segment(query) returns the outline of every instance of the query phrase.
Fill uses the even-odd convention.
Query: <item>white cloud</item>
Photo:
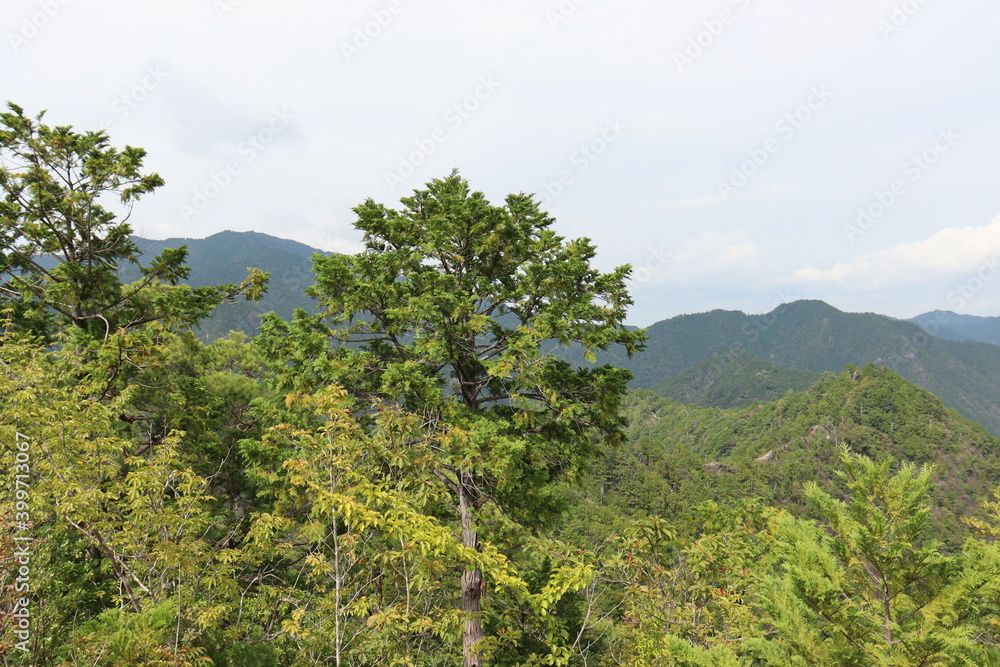
[[[983,262],[993,259],[1000,251],[1000,216],[987,225],[979,227],[948,227],[925,239],[896,246],[860,257],[850,262],[838,262],[830,269],[807,267],[794,271],[795,278],[806,283],[817,284],[851,285],[869,290],[887,287],[903,287],[923,284],[975,271]]]

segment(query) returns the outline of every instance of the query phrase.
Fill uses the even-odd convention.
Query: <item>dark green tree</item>
[[[601,450],[602,444],[620,438],[623,423],[618,407],[631,373],[617,367],[574,367],[552,354],[558,345],[581,345],[587,358],[617,343],[630,354],[642,348],[646,333],[623,325],[630,299],[625,285],[630,269],[626,265],[603,274],[592,266],[596,250],[588,239],[565,240],[551,229],[553,221],[529,194],[509,195],[502,206],[492,205],[481,192],[473,192],[457,171],[402,200],[403,209],[395,210],[369,200],[354,209],[366,248],[357,255],[315,256],[316,285],[310,290],[323,312],[314,318],[300,311],[289,325],[274,317],[265,322],[261,339],[280,360],[288,391],[311,391],[333,379],[351,390],[362,406],[374,401],[397,403],[423,418],[427,435],[435,441],[435,475],[451,497],[450,508],[465,547],[479,549],[478,513],[489,502],[526,526],[540,527],[559,510],[552,483],[576,477]],[[461,609],[468,615],[463,640],[466,667],[484,664],[477,645],[484,637],[482,618],[483,574],[474,567],[461,575]]]

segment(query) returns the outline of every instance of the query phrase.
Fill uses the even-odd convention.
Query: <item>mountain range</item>
[[[779,400],[723,410],[683,404],[640,388],[629,393],[624,409],[627,425],[626,445],[611,450],[598,466],[579,511],[582,517],[609,507],[626,516],[672,516],[680,531],[698,521],[694,508],[707,501],[726,503],[736,498],[757,499],[800,515],[809,514],[803,490],[805,482],[815,482],[838,498],[847,492],[836,473],[838,448],[846,444],[854,452],[877,458],[890,455],[897,461],[935,465],[933,531],[952,548],[957,548],[971,533],[960,517],[976,516],[1000,478],[1000,440],[946,406],[939,398],[885,368],[869,364],[862,367],[850,365],[841,374],[825,373],[808,390],[788,393]]]
[[[724,381],[733,375],[733,364],[746,364],[745,352],[759,359],[757,372],[775,367],[760,365],[764,362],[786,369],[817,374],[828,372],[838,373],[848,364],[884,366],[940,397],[945,404],[996,433],[1000,433],[1000,347],[983,342],[947,340],[930,335],[915,323],[872,313],[845,313],[821,301],[805,300],[784,304],[764,315],[750,315],[737,311],[716,310],[707,313],[684,315],[659,322],[648,328],[647,351],[630,359],[612,351],[598,362],[612,360],[634,372],[633,386],[659,391],[680,373],[701,365],[700,384]],[[783,387],[772,387],[770,395],[750,392],[750,400],[767,400]],[[746,400],[727,403],[701,403],[722,408],[747,404]],[[790,375],[783,380],[785,389],[797,389]],[[795,382],[805,382],[804,376],[795,376]]]
[[[1000,317],[986,318],[936,311],[904,321],[873,313],[845,313],[821,301],[805,300],[783,304],[767,314],[753,315],[727,309],[673,317],[648,327],[647,349],[631,359],[615,348],[598,355],[597,364],[610,363],[627,368],[634,374],[633,387],[647,389],[682,402],[713,408],[743,407],[780,398],[789,391],[803,391],[818,381],[823,372],[840,373],[848,364],[884,366],[941,398],[945,405],[1000,435]],[[157,241],[135,238],[138,244],[150,257],[166,247],[188,246],[191,285],[240,282],[251,266],[271,273],[268,292],[258,303],[243,302],[221,306],[199,331],[203,340],[213,340],[235,330],[253,334],[262,313],[272,311],[287,319],[297,307],[311,310],[315,303],[302,291],[312,283],[311,256],[320,251],[300,243],[253,232],[226,231],[201,239],[169,239]],[[568,348],[559,352],[574,363],[586,363],[577,349]]]
[[[983,317],[957,314],[951,311],[942,311],[938,310],[925,313],[909,320],[924,329],[927,333],[943,339],[959,341],[976,341],[989,343],[995,345],[1000,345],[1000,317]]]
[[[255,232],[224,231],[202,239],[176,238],[153,240],[137,237],[133,238],[143,253],[140,260],[144,265],[165,248],[188,247],[187,263],[192,268],[187,282],[194,286],[239,283],[247,276],[248,268],[253,267],[271,273],[267,292],[257,303],[245,301],[221,305],[210,318],[202,323],[198,332],[200,338],[208,342],[225,336],[232,330],[252,334],[259,324],[261,314],[272,311],[289,320],[296,308],[311,310],[316,303],[304,293],[305,288],[313,284],[312,254],[329,254],[301,243]],[[139,270],[131,265],[121,273],[124,281],[139,279]]]

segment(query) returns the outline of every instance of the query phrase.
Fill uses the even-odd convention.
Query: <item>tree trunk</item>
[[[462,611],[467,615],[463,635],[463,649],[464,667],[481,667],[484,663],[480,653],[474,647],[484,636],[481,624],[481,609],[483,585],[483,577],[480,568],[466,569],[461,576]],[[463,546],[478,551],[478,538],[474,524],[472,500],[469,496],[472,492],[469,485],[471,474],[463,472],[460,476],[459,493],[459,507]]]

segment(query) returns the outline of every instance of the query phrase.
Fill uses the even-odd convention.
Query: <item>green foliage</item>
[[[27,443],[31,531],[34,539],[32,579],[37,600],[49,600],[35,620],[35,638],[46,643],[36,646],[36,664],[45,664],[45,658],[72,632],[80,613],[113,604],[140,615],[147,606],[173,598],[182,579],[195,589],[212,553],[204,537],[211,523],[205,480],[192,473],[179,459],[180,434],[171,434],[148,458],[132,454],[132,444],[120,437],[118,412],[129,399],[126,393],[106,403],[91,400],[88,383],[75,383],[75,359],[17,342],[8,336],[2,345],[3,361],[0,390],[5,399],[0,414],[4,460],[15,461],[14,443]],[[15,487],[12,473],[8,479],[8,488]],[[12,495],[3,509],[11,511]]]
[[[661,519],[640,520],[610,542],[613,549],[603,562],[600,577],[606,582],[620,582],[622,588],[604,585],[605,599],[594,600],[594,608],[604,611],[605,617],[594,624],[592,631],[605,630],[611,637],[608,650],[609,664],[634,665],[741,665],[733,648],[767,633],[758,609],[773,567],[773,530],[768,519],[772,513],[752,502],[730,511],[709,502],[697,507],[698,537],[681,538]],[[606,628],[608,618],[616,618],[618,622]]]
[[[643,519],[601,546],[596,583],[588,588],[589,612],[583,637],[604,636],[603,665],[722,665],[790,667],[816,664],[874,666],[1000,664],[994,635],[999,551],[994,543],[970,542],[961,554],[947,554],[929,537],[930,509],[927,503],[933,470],[904,464],[894,473],[890,459],[877,462],[841,449],[839,457],[847,498],[839,501],[812,484],[807,492],[821,518],[819,524],[751,504],[729,510],[710,502],[699,507],[695,537],[682,537],[662,519]]]
[[[779,547],[787,571],[768,609],[790,655],[809,661],[847,665],[984,665],[982,651],[974,640],[970,601],[984,582],[982,571],[975,571],[962,556],[946,556],[936,543],[927,540],[930,510],[926,503],[934,467],[924,467],[918,473],[912,465],[904,463],[895,474],[890,473],[891,459],[876,462],[843,449],[840,456],[850,500],[837,500],[811,484],[806,491],[822,519],[822,528],[788,518],[783,521]]]
[[[839,494],[846,490],[836,476],[838,446],[847,445],[860,454],[887,455],[916,464],[937,463],[936,483],[930,493],[934,514],[934,531],[955,551],[970,534],[960,518],[979,514],[979,504],[988,494],[994,477],[1000,473],[1000,443],[977,424],[966,421],[932,395],[886,369],[870,365],[863,368],[850,367],[838,376],[826,374],[807,392],[791,393],[776,402],[726,411],[677,404],[648,392],[633,391],[623,408],[629,420],[628,444],[608,456],[594,474],[588,497],[635,516],[653,514],[671,517],[681,530],[693,507],[708,499],[758,498],[803,516],[806,506],[803,482],[815,481],[827,492]]]
[[[145,152],[128,146],[122,152],[110,147],[103,133],[75,133],[68,127],[49,127],[25,115],[20,107],[10,104],[10,112],[0,115],[0,150],[2,157],[0,180],[5,196],[0,209],[0,271],[9,277],[3,288],[3,297],[18,304],[21,317],[37,324],[45,318],[44,309],[51,308],[77,327],[95,327],[128,297],[121,290],[116,275],[117,264],[136,252],[128,237],[129,226],[115,222],[116,215],[101,203],[114,196],[126,206],[163,184],[158,174],[142,175],[141,170]],[[162,257],[151,272],[169,282],[182,276],[183,251]],[[44,256],[58,254],[63,259],[56,267],[45,267]],[[113,327],[105,320],[104,333]]]
[[[177,614],[176,601],[167,600],[139,614],[129,614],[119,609],[108,610],[96,618],[81,625],[77,632],[79,639],[73,640],[74,647],[69,649],[64,659],[71,664],[88,664],[97,667],[195,667],[199,665],[212,665],[213,661],[205,655],[206,649],[199,647],[171,648],[172,644],[176,645],[175,620]]]
[[[729,410],[684,405],[643,390],[625,394],[629,370],[587,363],[610,350],[641,351],[646,333],[625,327],[627,266],[603,273],[591,267],[596,251],[588,239],[565,240],[530,195],[511,195],[495,206],[456,173],[428,184],[393,210],[369,200],[355,209],[366,248],[355,256],[314,256],[316,314],[267,315],[256,341],[237,333],[205,346],[191,329],[219,303],[237,295],[260,296],[264,276],[255,273],[238,285],[231,265],[197,280],[232,284],[190,287],[185,248],[164,248],[146,265],[119,211],[160,185],[159,177],[142,174],[143,151],[111,148],[105,135],[48,127],[12,105],[0,128],[0,266],[4,314],[11,318],[0,337],[0,455],[6,492],[0,499],[0,569],[9,583],[21,570],[20,544],[30,544],[31,590],[4,589],[4,610],[29,599],[32,631],[27,653],[20,650],[13,617],[0,617],[0,660],[5,664],[297,666],[314,665],[619,666],[1000,665],[1000,502],[980,503],[1000,472],[998,441],[892,371],[871,365],[821,375],[807,390]],[[829,333],[841,314],[819,302],[804,302],[763,321],[721,311],[709,314],[711,326],[765,347],[769,359],[824,366],[860,336],[881,351],[895,324],[855,317],[846,343]],[[732,405],[814,378],[789,372],[711,335],[697,318],[673,339],[677,365],[716,354],[677,385],[688,399]],[[950,347],[951,360],[996,371],[978,346]],[[779,333],[784,326],[820,340],[809,352]],[[301,247],[266,245],[265,250],[301,258]],[[218,235],[210,246],[226,253],[233,235]],[[937,374],[922,351],[913,358]]]
[[[273,312],[280,318],[291,319],[296,309],[311,310],[315,302],[304,292],[314,282],[311,257],[316,250],[305,245],[255,232],[222,231],[202,239],[175,238],[162,240],[133,238],[141,253],[137,261],[145,263],[166,249],[186,247],[190,272],[181,282],[195,288],[226,284],[239,284],[246,276],[248,266],[260,267],[269,274],[268,289],[257,301],[239,300],[222,304],[194,327],[195,334],[205,343],[227,337],[232,330],[254,336],[264,313]],[[142,278],[137,266],[129,264],[122,267],[120,275],[123,282],[131,282]]]
[[[272,503],[270,511],[253,515],[246,543],[276,566],[265,595],[286,601],[278,623],[299,664],[323,664],[325,655],[347,664],[455,664],[462,656],[461,640],[465,622],[451,578],[453,571],[475,568],[490,582],[489,596],[499,601],[485,614],[484,625],[493,630],[478,646],[481,656],[494,655],[501,665],[509,656],[566,655],[566,623],[551,612],[589,580],[590,566],[575,553],[553,542],[529,537],[499,512],[483,510],[483,521],[493,526],[488,535],[514,534],[530,540],[534,547],[529,555],[508,557],[486,540],[469,547],[441,514],[451,495],[436,474],[438,438],[465,438],[460,430],[430,439],[418,416],[390,406],[373,406],[374,413],[359,420],[352,412],[347,391],[332,385],[313,395],[291,395],[288,402],[315,414],[322,425],[305,429],[279,423],[255,443],[244,443],[254,477]]]

